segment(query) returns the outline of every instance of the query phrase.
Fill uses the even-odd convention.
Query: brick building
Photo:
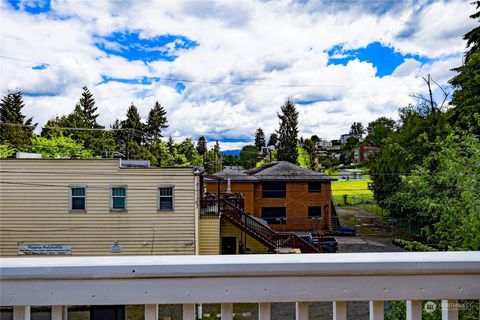
[[[367,146],[360,146],[359,148],[355,148],[354,151],[354,156],[353,161],[356,163],[360,163],[371,158],[377,154],[381,149],[377,147]]]
[[[222,193],[240,193],[245,197],[244,208],[245,212],[255,217],[265,220],[274,231],[313,231],[329,229],[331,218],[331,181],[337,180],[322,174],[285,161],[270,163],[260,167],[249,170],[244,170],[239,167],[228,167],[214,175],[222,180],[206,180],[207,192],[217,193],[219,188]]]

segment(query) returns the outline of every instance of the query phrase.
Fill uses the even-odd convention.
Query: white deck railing
[[[271,319],[271,302],[296,302],[296,319],[308,319],[308,302],[321,301],[333,301],[333,319],[346,319],[346,301],[370,301],[370,319],[384,319],[384,300],[407,300],[407,319],[421,319],[422,309],[421,300],[442,300],[454,305],[458,299],[480,300],[480,252],[438,252],[434,253],[364,253],[342,254],[203,256],[152,256],[20,258],[5,258],[0,261],[1,283],[0,281],[1,306],[14,306],[14,319],[30,319],[29,306],[52,306],[52,320],[66,320],[67,314],[63,306],[74,305],[110,305],[145,304],[145,319],[158,320],[158,304],[183,304],[183,319],[195,319],[195,303],[221,303],[222,320],[232,319],[233,303],[259,303],[259,320]],[[442,312],[443,319],[458,319],[458,310],[445,308]]]

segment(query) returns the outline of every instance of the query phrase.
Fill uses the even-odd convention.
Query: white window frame
[[[87,211],[87,186],[85,185],[69,185],[69,212],[79,213],[83,213]],[[84,200],[85,202],[85,209],[73,209],[73,196],[72,189],[75,188],[84,188],[85,190]]]
[[[162,184],[164,185],[158,185],[157,188],[157,211],[162,212],[170,212],[175,211],[175,185],[168,185]],[[160,206],[160,189],[163,188],[168,188],[172,189],[172,209],[161,209]]]
[[[128,194],[128,187],[125,185],[110,185],[110,211],[113,212],[127,212],[128,210],[128,206],[127,208],[128,202],[127,203]],[[121,209],[115,208],[113,208],[113,188],[124,188],[125,190],[125,208]]]

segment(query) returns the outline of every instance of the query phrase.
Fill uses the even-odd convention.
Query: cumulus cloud
[[[277,112],[287,97],[297,101],[300,114],[300,131],[302,135],[316,134],[325,138],[335,139],[355,121],[369,122],[380,116],[396,116],[396,109],[411,102],[410,93],[425,90],[420,76],[431,73],[439,83],[445,83],[452,75],[451,68],[460,65],[465,43],[460,37],[475,25],[468,17],[475,8],[462,0],[429,2],[341,3],[276,1],[272,2],[230,2],[128,1],[50,1],[48,8],[35,12],[27,10],[28,2],[16,7],[3,0],[1,4],[1,94],[19,89],[26,93],[26,111],[42,125],[53,115],[70,113],[79,97],[83,85],[91,89],[99,106],[101,124],[108,126],[116,119],[124,117],[128,105],[133,102],[145,118],[156,100],[166,106],[170,126],[166,133],[179,139],[190,136],[197,138],[201,135],[224,142],[222,149],[239,147],[253,137],[256,128],[261,127],[269,134],[278,127]],[[354,58],[343,64],[328,64],[333,55],[340,59],[341,53],[329,52],[337,45],[348,51],[364,48],[375,41],[403,55],[404,59],[392,73],[379,78],[375,63]],[[128,43],[117,41],[117,36],[134,34],[133,47],[146,49],[141,55],[118,54]],[[169,54],[168,60],[161,56],[146,60],[145,54],[149,49]],[[163,46],[152,41],[152,48],[148,48],[148,41],[171,39]],[[33,68],[44,62],[43,68]]]

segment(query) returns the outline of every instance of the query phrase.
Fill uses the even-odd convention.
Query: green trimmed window
[[[126,187],[112,187],[111,190],[111,209],[116,210],[126,210],[126,196],[127,194]]]
[[[71,197],[70,202],[70,209],[73,210],[86,210],[86,188],[84,187],[71,187],[70,192]]]

